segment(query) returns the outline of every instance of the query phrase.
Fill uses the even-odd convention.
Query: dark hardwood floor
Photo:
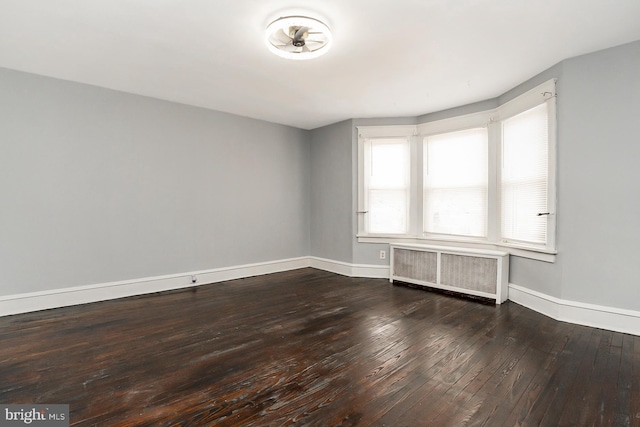
[[[311,268],[203,286],[194,291],[176,291],[0,318],[0,403],[69,403],[72,425],[129,426],[133,425],[248,426],[312,425],[317,426],[473,426],[640,425],[640,337],[558,322],[510,302],[496,306],[389,284],[386,280],[349,278]]]

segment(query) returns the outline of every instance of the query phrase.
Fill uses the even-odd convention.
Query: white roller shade
[[[502,144],[501,199],[501,232],[503,240],[539,244],[547,244],[548,198],[548,155],[549,151],[548,112],[547,103],[535,107],[502,122]]]
[[[409,142],[405,137],[398,139],[369,139],[365,145],[365,176],[366,198],[365,203],[367,212],[365,216],[367,232],[375,234],[403,234],[408,232],[409,185],[410,173]]]
[[[488,135],[486,127],[429,136],[424,139],[424,199],[424,232],[428,233],[477,237],[487,237],[488,175]]]

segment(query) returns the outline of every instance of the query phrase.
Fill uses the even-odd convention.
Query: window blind
[[[424,219],[423,224],[424,232],[429,233],[477,237],[487,237],[488,177],[488,133],[486,128],[476,128],[431,136],[424,138],[423,155]]]
[[[397,139],[373,139],[366,141],[365,164],[366,172],[365,177],[367,214],[365,215],[366,221],[366,228],[369,233],[392,234],[403,234],[408,232],[409,181],[410,175],[409,143],[405,137]]]
[[[531,109],[503,121],[502,126],[502,136],[501,207],[501,232],[503,240],[539,244],[547,244],[547,220],[548,206],[547,202],[548,180],[548,105],[544,103]]]

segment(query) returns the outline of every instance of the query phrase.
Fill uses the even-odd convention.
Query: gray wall
[[[640,273],[638,241],[640,234],[640,169],[637,164],[640,157],[640,142],[637,125],[640,114],[640,41],[566,60],[501,97],[501,103],[550,77],[558,76],[558,176],[557,261],[553,264],[511,257],[510,282],[567,300],[640,311],[640,288],[637,284]]]
[[[309,132],[289,127],[35,75],[0,68],[0,295],[5,295],[184,272],[309,255]]]
[[[351,165],[352,161],[351,138],[351,120],[341,122],[311,131],[311,163],[310,167],[311,179],[311,225],[310,229],[311,255],[318,257],[352,263],[352,240],[353,236],[352,221],[355,214],[351,208],[352,192],[352,184]]]
[[[136,278],[310,255],[356,264],[388,264],[378,258],[378,251],[389,246],[356,242],[357,176],[357,125],[413,124],[500,105],[550,77],[558,77],[558,257],[554,264],[511,256],[510,282],[550,295],[570,300],[640,311],[640,268],[637,240],[640,235],[640,145],[636,126],[640,112],[640,41],[563,61],[495,100],[413,118],[357,119],[307,131],[123,93],[0,69],[0,295]]]
[[[568,60],[564,64],[564,81],[561,94],[562,108],[560,112],[561,140],[559,147],[560,167],[560,210],[559,223],[562,257],[562,298],[640,311],[640,134],[638,125],[640,120],[640,41]]]

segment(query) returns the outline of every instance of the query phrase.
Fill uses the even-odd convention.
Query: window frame
[[[487,126],[471,128],[471,129],[426,136],[421,139],[423,154],[422,161],[423,181],[422,179],[423,204],[422,231],[424,236],[460,236],[466,238],[488,238],[488,191],[489,187],[488,174],[488,142],[489,138]],[[465,215],[464,209],[474,209],[479,215],[470,215],[466,221],[437,221],[434,216],[440,216],[439,211],[448,208],[452,208],[457,215]],[[453,146],[454,151],[443,152],[442,147],[458,142],[469,143],[470,134],[474,138],[471,145],[465,146],[470,150],[477,150],[471,155],[460,156],[460,146]],[[455,180],[464,175],[465,165],[467,170],[478,168],[473,176],[462,183]],[[473,225],[465,232],[461,224]],[[438,201],[441,196],[449,202]],[[440,160],[435,160],[439,156],[445,156]],[[462,191],[465,197],[458,196]],[[472,200],[481,202],[476,205]],[[445,165],[442,169],[437,165]]]
[[[460,246],[486,249],[505,250],[514,255],[550,262],[555,262],[556,248],[556,215],[557,211],[556,188],[556,137],[557,129],[556,106],[556,79],[551,79],[494,109],[414,125],[384,126],[357,126],[358,144],[358,197],[357,212],[358,222],[357,241],[365,243],[416,243]],[[423,205],[423,142],[425,137],[470,129],[487,126],[488,134],[488,187],[487,237],[473,237],[427,234],[422,231],[424,218]],[[524,243],[503,241],[500,235],[501,213],[500,202],[501,188],[502,136],[502,121],[544,103],[548,105],[548,162],[547,201],[549,214],[547,218],[547,241],[544,246]],[[365,217],[367,208],[364,201],[364,145],[367,139],[377,138],[408,138],[410,149],[409,225],[407,234],[397,235],[372,234],[365,231]]]
[[[547,241],[544,247],[515,242],[499,242],[502,247],[536,251],[556,255],[557,193],[556,173],[557,165],[557,140],[556,79],[551,79],[506,103],[496,109],[498,124],[496,132],[499,136],[499,159],[501,159],[502,135],[502,129],[501,122],[542,104],[546,102],[548,110],[548,144],[547,207],[549,214],[547,218]],[[498,170],[497,184],[501,182],[500,170]],[[498,200],[498,210],[502,200]],[[498,221],[502,220],[498,215]]]
[[[420,148],[424,150],[425,140],[432,136],[441,135],[479,128],[488,128],[487,120],[491,118],[482,112],[480,113],[455,117],[453,121],[445,120],[434,122],[434,126],[425,126],[427,123],[418,126]],[[487,147],[488,151],[487,156],[488,167],[487,188],[488,192],[487,197],[487,231],[486,236],[473,236],[451,235],[435,233],[424,231],[424,222],[420,228],[420,238],[432,241],[457,241],[486,242],[491,240],[492,232],[489,219],[493,210],[491,207],[492,194],[492,176],[491,169],[492,163],[491,154],[491,137],[490,132],[487,132]],[[424,170],[424,151],[418,160],[420,171]],[[424,197],[420,201],[420,208],[424,210]],[[424,186],[424,177],[423,176],[418,185]],[[424,212],[422,212],[422,221],[424,221]]]
[[[413,226],[412,203],[415,191],[414,187],[416,182],[414,174],[413,156],[414,158],[413,136],[415,132],[415,126],[366,126],[364,127],[358,127],[358,206],[357,210],[358,222],[358,236],[363,236],[379,238],[405,238],[411,234]],[[408,229],[408,233],[403,235],[399,234],[372,234],[365,232],[366,220],[364,216],[367,212],[365,182],[367,181],[364,175],[365,167],[365,145],[368,139],[403,139],[405,137],[409,143],[410,169],[409,186]]]
[[[410,213],[411,187],[411,148],[409,138],[401,137],[396,137],[392,138],[384,137],[382,138],[368,138],[364,140],[363,152],[364,154],[363,176],[365,191],[362,192],[363,200],[363,206],[367,206],[367,215],[362,215],[365,224],[364,229],[370,229],[372,220],[371,193],[382,189],[371,185],[371,178],[367,176],[367,172],[371,172],[373,157],[374,146],[378,143],[387,144],[394,144],[403,145],[402,149],[406,157],[404,161],[406,169],[404,174],[403,180],[406,185],[402,187],[406,195],[404,218],[405,228],[406,232],[394,232],[388,231],[384,233],[378,232],[372,233],[378,235],[384,235],[401,236],[406,235],[410,228],[410,221],[411,217]]]

